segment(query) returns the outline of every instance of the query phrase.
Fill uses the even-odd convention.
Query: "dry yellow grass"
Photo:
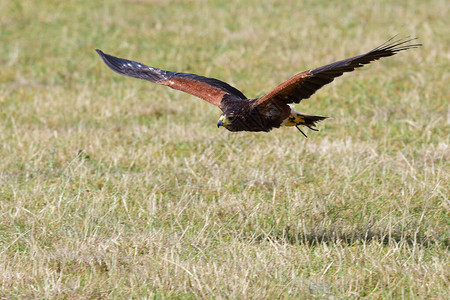
[[[449,298],[449,110],[450,30],[447,19],[450,13],[447,1],[360,2],[298,1],[136,1],[93,2],[87,1],[0,1],[0,81],[0,297],[7,298],[285,298]],[[186,94],[111,73],[94,53],[95,48],[164,69],[197,73],[228,81],[249,96],[260,96],[294,73],[367,51],[397,33],[419,37],[424,46],[380,61],[337,80],[297,107],[300,111],[334,117],[320,124],[321,131],[305,139],[295,129],[286,128],[264,133],[231,133],[214,127],[220,112],[214,106]]]

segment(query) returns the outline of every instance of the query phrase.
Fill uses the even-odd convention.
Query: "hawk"
[[[230,131],[235,132],[239,131],[268,132],[274,128],[278,128],[282,126],[295,126],[306,137],[299,126],[303,126],[316,131],[316,123],[328,117],[311,115],[296,111],[292,105],[312,96],[319,89],[344,73],[349,72],[364,65],[381,58],[391,56],[401,51],[418,47],[422,44],[411,44],[416,39],[397,39],[392,38],[380,46],[364,54],[332,63],[324,66],[302,72],[293,76],[262,97],[249,100],[241,91],[222,81],[194,74],[166,71],[158,68],[150,67],[141,63],[108,55],[97,49],[97,52],[108,67],[119,74],[145,80],[186,92],[205,100],[219,107],[223,111],[217,123],[217,127],[223,126]]]

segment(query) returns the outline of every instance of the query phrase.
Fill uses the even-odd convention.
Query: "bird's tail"
[[[316,123],[328,118],[329,117],[317,116],[313,115],[301,114],[301,116],[303,119],[302,121],[297,124],[298,125],[303,125],[309,127],[315,127],[316,125]]]

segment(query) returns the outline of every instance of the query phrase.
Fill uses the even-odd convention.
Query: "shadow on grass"
[[[273,232],[267,236],[261,238],[261,240],[268,238],[274,240],[282,240],[290,244],[300,244],[314,246],[322,244],[345,244],[350,246],[353,245],[375,242],[381,243],[384,245],[396,246],[402,244],[407,244],[411,246],[415,246],[428,247],[435,246],[446,248],[450,247],[450,239],[445,235],[438,235],[430,236],[419,233],[393,232],[383,232],[370,229],[366,230],[355,230],[347,232],[344,232],[338,229],[320,230],[314,231],[310,233],[298,233],[288,228],[278,234]]]

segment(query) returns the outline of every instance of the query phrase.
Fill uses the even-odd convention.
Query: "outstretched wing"
[[[115,57],[104,53],[97,49],[97,52],[108,67],[119,74],[132,77],[147,80],[159,84],[165,85],[175,89],[183,91],[203,99],[217,106],[221,107],[221,100],[226,95],[231,95],[240,99],[247,99],[243,93],[226,83],[219,80],[188,73],[180,73],[167,71],[147,66],[137,62]]]
[[[421,46],[421,44],[409,44],[413,39],[409,39],[392,41],[392,38],[376,48],[365,54],[357,56],[333,63],[311,70],[306,71],[293,76],[288,80],[279,85],[273,90],[258,100],[254,105],[268,104],[268,103],[281,101],[285,103],[298,103],[302,100],[308,98],[321,88],[346,72],[350,72],[357,68],[383,57],[391,56],[401,51]]]

